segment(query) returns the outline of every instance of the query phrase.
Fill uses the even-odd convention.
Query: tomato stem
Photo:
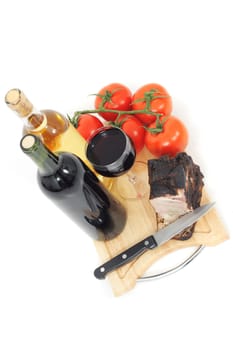
[[[113,125],[121,127],[125,120],[126,119],[120,120],[121,116],[125,114],[129,115],[144,114],[152,115],[156,117],[156,127],[151,129],[144,127],[147,131],[148,130],[153,133],[158,133],[163,131],[163,126],[168,117],[165,117],[161,122],[160,118],[164,114],[153,112],[151,109],[151,102],[155,99],[162,98],[166,98],[170,96],[160,94],[159,90],[155,89],[151,89],[150,91],[144,93],[144,98],[134,101],[134,103],[141,102],[145,102],[145,108],[140,110],[135,110],[125,111],[113,109],[109,109],[104,107],[105,103],[111,101],[112,96],[114,92],[119,89],[115,89],[113,92],[106,90],[104,94],[92,94],[101,97],[101,102],[98,109],[88,109],[74,112],[73,117],[68,116],[69,120],[76,128],[78,124],[78,120],[82,114],[93,114],[108,113],[112,113],[117,114],[117,118],[115,120],[112,124]]]
[[[67,117],[71,124],[76,128],[78,127],[79,120],[81,115],[80,113],[76,113],[72,116],[74,117],[70,117],[67,113]]]
[[[161,132],[163,131],[163,127],[168,118],[168,116],[164,117],[161,121],[160,119],[161,118],[157,116],[156,119],[155,124],[155,128],[151,128],[144,126],[145,129],[152,134],[162,133]]]
[[[162,127],[151,128],[147,128],[149,127],[144,126],[145,130],[152,134],[155,134],[160,133],[164,130],[163,129]]]
[[[125,114],[129,114],[133,115],[138,114],[144,114],[146,113],[152,115],[161,117],[163,115],[160,113],[156,113],[146,109],[138,110],[122,111],[111,109],[107,109],[103,107],[102,108],[86,110],[76,111],[74,114],[74,116],[82,114],[87,114],[91,113],[91,114],[107,112],[117,114],[121,116],[121,115]]]

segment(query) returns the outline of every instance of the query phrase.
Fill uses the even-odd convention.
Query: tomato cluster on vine
[[[70,120],[84,138],[88,139],[96,130],[104,125],[109,124],[121,128],[130,138],[138,154],[145,146],[156,158],[165,155],[174,156],[178,153],[184,151],[188,143],[188,132],[183,122],[178,118],[172,115],[172,111],[173,105],[171,97],[165,88],[160,84],[152,83],[142,86],[133,94],[127,86],[119,83],[112,83],[100,89],[96,95],[94,105],[96,109],[75,112],[74,117]]]

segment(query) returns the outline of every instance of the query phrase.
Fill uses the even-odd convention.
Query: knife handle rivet
[[[105,270],[104,266],[103,268],[102,266],[100,269],[100,272],[104,272]]]
[[[147,240],[145,240],[144,243],[145,246],[148,246],[149,245],[149,241]]]
[[[126,259],[127,258],[127,254],[122,254],[122,259]]]

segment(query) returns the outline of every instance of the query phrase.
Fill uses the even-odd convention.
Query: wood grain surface
[[[194,234],[189,240],[185,241],[171,240],[165,244],[153,250],[148,251],[133,261],[108,274],[107,279],[111,286],[114,295],[119,296],[135,287],[137,279],[141,276],[157,261],[163,257],[175,251],[183,248],[199,246],[199,245],[214,246],[221,243],[230,237],[229,236],[215,208],[213,208],[202,218],[196,224]],[[128,180],[126,175],[118,181],[118,179],[114,180],[112,191],[126,207],[128,216],[126,225],[123,231],[119,236],[112,240],[107,242],[95,242],[96,249],[100,258],[100,263],[105,262],[137,242],[157,231],[157,224],[155,212],[148,199],[149,188],[147,171],[145,166],[143,172],[140,176],[144,181],[147,187],[147,194],[142,198],[134,199],[136,200],[122,198],[122,193],[128,193],[130,197],[134,191],[134,187]],[[147,160],[154,157],[145,150],[143,150],[137,160],[146,164]],[[210,202],[208,195],[204,189],[202,197],[202,204]],[[208,180],[204,178],[205,183]]]

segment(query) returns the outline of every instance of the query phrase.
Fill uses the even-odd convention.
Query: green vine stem
[[[146,108],[141,110],[137,110],[123,111],[108,109],[107,109],[103,107],[102,108],[96,109],[88,109],[74,112],[73,118],[68,115],[69,122],[70,121],[76,128],[78,124],[78,120],[82,114],[93,114],[107,112],[118,114],[117,117],[114,122],[111,122],[108,124],[113,125],[117,125],[119,120],[122,115],[128,115],[145,114],[154,115],[156,118],[156,130],[154,130],[150,129],[144,126],[145,129],[152,133],[158,133],[162,131],[163,131],[163,125],[165,121],[163,122],[159,122],[160,118],[163,115],[160,113],[156,113]],[[123,122],[122,120],[122,123],[119,123],[119,127]]]
[[[167,95],[153,95],[159,91],[152,89],[144,94],[144,98],[143,98],[134,102],[145,101],[145,108],[140,110],[133,110],[125,111],[105,108],[104,105],[106,102],[111,100],[112,94],[108,91],[105,92],[105,95],[99,95],[102,99],[99,109],[87,109],[74,112],[73,117],[67,116],[70,122],[77,128],[78,120],[82,114],[98,114],[107,112],[117,114],[115,121],[109,124],[116,125],[119,121],[120,117],[123,115],[130,115],[145,114],[152,115],[156,117],[156,130],[150,132],[154,133],[157,132],[157,133],[162,131],[164,122],[160,122],[160,118],[164,114],[153,112],[151,109],[151,103],[154,99],[161,98],[167,98]],[[145,127],[145,129],[149,131],[149,128]]]
[[[103,107],[104,108],[84,110],[78,111],[75,112],[73,117],[80,116],[78,115],[85,114],[91,114],[108,112],[120,115],[129,114],[133,115],[138,114],[148,114],[156,116],[162,116],[162,114],[160,113],[156,113],[152,111],[147,109],[147,108],[140,110],[118,111],[120,110],[107,109]]]
[[[144,126],[145,130],[146,130],[150,133],[153,134],[157,134],[162,132],[163,131],[163,127],[168,118],[168,116],[164,117],[162,121],[161,121],[159,117],[156,117],[155,126],[155,128],[151,128]]]

